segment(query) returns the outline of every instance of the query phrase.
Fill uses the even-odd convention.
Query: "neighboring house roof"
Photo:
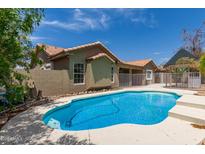
[[[42,47],[46,47],[44,49],[46,53],[49,57],[51,57],[63,52],[64,48],[54,46],[43,44],[37,44],[37,46]]]
[[[188,51],[182,48],[172,57],[171,58],[164,66],[165,67],[167,67],[171,65],[175,65],[178,59],[183,58],[181,57],[186,57],[190,58],[197,59],[195,56]]]
[[[143,59],[145,60],[141,60],[126,62],[129,64],[143,67],[152,61],[151,59]]]
[[[131,65],[133,65],[144,68],[146,65],[151,64],[155,67],[155,71],[159,70],[158,69],[158,68],[155,63],[154,63],[152,59],[146,59],[142,60],[138,60],[129,62],[125,62]]]

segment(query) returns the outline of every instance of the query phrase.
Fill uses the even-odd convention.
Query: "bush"
[[[202,74],[205,74],[205,54],[203,54],[200,59],[199,66],[200,70]]]
[[[10,106],[14,105],[24,102],[27,92],[26,87],[22,85],[18,85],[18,84],[16,85],[12,85],[8,88],[7,89],[6,97],[9,103],[9,105],[12,105]]]

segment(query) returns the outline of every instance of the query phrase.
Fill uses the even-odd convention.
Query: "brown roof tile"
[[[38,46],[43,47],[44,46],[45,47],[45,51],[48,55],[50,57],[54,56],[64,51],[64,48],[62,48],[54,46],[42,44],[38,44]]]
[[[88,59],[95,59],[103,56],[107,56],[107,57],[112,59],[112,58],[116,59],[120,62],[124,64],[140,67],[144,67],[147,64],[153,60],[150,59],[140,60],[128,62],[125,62],[119,59],[114,55],[110,51],[110,50],[105,47],[101,42],[97,41],[98,42],[95,42],[87,44],[74,47],[70,48],[62,48],[49,45],[41,44],[38,44],[38,46],[43,46],[43,45],[47,48],[45,50],[49,57],[52,57],[54,59],[60,55],[61,55],[61,53],[65,52],[69,52],[80,49],[89,47],[94,46],[101,46],[104,50],[105,48],[106,53],[100,53],[91,57],[87,58]],[[108,53],[109,55],[109,56],[107,55]]]
[[[92,46],[99,45],[102,43],[98,41],[96,42],[90,43],[82,45],[76,46],[77,47],[66,48],[65,51],[67,52],[80,49]]]
[[[110,58],[107,54],[103,53],[99,53],[97,54],[96,54],[86,59],[89,60],[93,60],[97,59],[101,57],[106,57],[112,61],[114,60]]]
[[[132,65],[141,66],[142,67],[146,65],[153,60],[149,59],[146,59],[144,60],[140,60],[128,62],[125,62]]]

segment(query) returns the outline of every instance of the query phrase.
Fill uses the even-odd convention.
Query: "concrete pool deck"
[[[183,120],[171,117],[166,118],[165,120],[160,123],[153,125],[120,124],[98,129],[81,131],[69,131],[55,130],[50,128],[43,124],[42,120],[42,116],[48,111],[53,108],[65,104],[73,99],[99,95],[100,94],[108,94],[110,93],[128,90],[150,90],[159,91],[174,92],[181,95],[180,101],[184,101],[183,97],[189,101],[194,101],[192,102],[197,103],[195,95],[194,96],[195,91],[162,88],[161,85],[152,85],[140,87],[125,88],[121,90],[102,92],[93,94],[89,94],[74,96],[60,98],[55,101],[51,103],[31,108],[26,111],[21,113],[14,117],[4,126],[0,132],[0,144],[113,144],[175,144],[197,144],[205,138],[205,129],[200,129],[192,127],[190,122]],[[196,96],[202,102],[198,102],[203,104],[205,104],[205,96]]]

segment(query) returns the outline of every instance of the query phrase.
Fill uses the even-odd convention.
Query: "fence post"
[[[166,79],[165,77],[166,81],[166,88],[167,86],[167,72],[166,75]]]
[[[132,86],[132,71],[133,70],[129,69],[129,86]]]

